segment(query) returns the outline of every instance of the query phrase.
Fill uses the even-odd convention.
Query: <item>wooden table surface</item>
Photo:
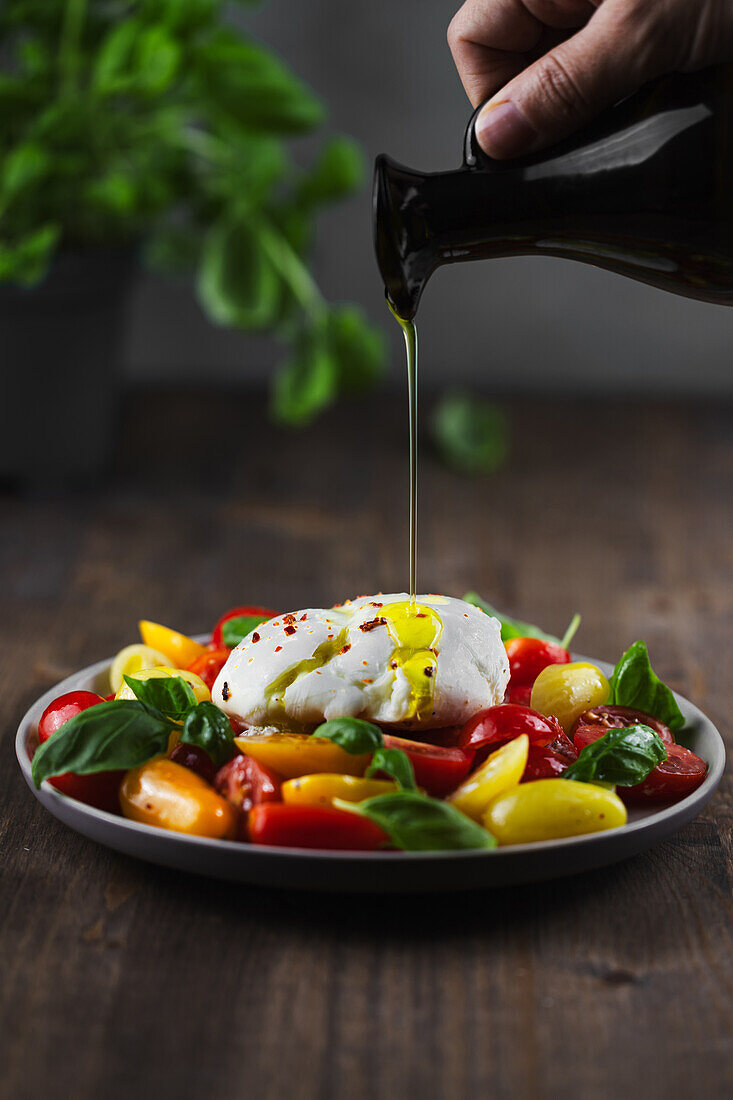
[[[0,668],[5,725],[0,812],[3,1095],[14,1098],[248,1097],[281,1098],[525,1098],[722,1097],[733,1096],[731,890],[733,783],[728,776],[706,812],[672,840],[625,863],[570,879],[497,891],[448,896],[355,898],[266,891],[188,876],[122,857],[76,835],[48,815],[25,788],[13,757],[12,734],[25,708],[60,677],[135,640],[137,618],[146,616],[192,632],[206,629],[227,605],[248,601],[287,608],[331,603],[349,595],[404,587],[407,569],[405,418],[401,401],[360,402],[299,435],[266,424],[262,404],[245,396],[152,393],[130,395],[113,477],[107,485],[66,496],[0,498],[2,593]],[[583,613],[579,650],[613,660],[634,638],[645,637],[658,673],[701,706],[729,738],[733,705],[733,408],[725,404],[534,404],[512,411],[514,445],[508,466],[496,477],[462,480],[425,455],[421,473],[420,586],[457,595],[474,587],[500,606],[561,633],[573,611]]]

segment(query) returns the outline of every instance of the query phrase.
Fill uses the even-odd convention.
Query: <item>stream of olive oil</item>
[[[415,602],[417,587],[417,428],[417,331],[414,321],[401,319],[387,298],[389,308],[402,329],[405,342],[408,392],[409,446],[409,548],[410,562],[409,571],[411,604]]]

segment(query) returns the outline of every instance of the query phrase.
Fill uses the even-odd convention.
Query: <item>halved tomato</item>
[[[474,752],[460,748],[446,748],[414,741],[386,734],[383,739],[385,747],[399,749],[406,753],[412,762],[417,786],[436,797],[443,797],[455,789],[470,771],[474,758]]]

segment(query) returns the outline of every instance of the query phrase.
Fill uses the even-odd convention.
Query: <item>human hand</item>
[[[462,82],[474,107],[491,97],[476,121],[476,136],[483,150],[496,159],[505,159],[543,148],[580,127],[602,109],[627,96],[651,78],[673,71],[691,71],[733,57],[733,2],[729,0],[466,0],[449,25],[448,40]]]

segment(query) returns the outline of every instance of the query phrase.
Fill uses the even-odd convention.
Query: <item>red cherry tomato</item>
[[[280,800],[281,780],[279,776],[268,768],[245,755],[239,754],[217,771],[213,783],[216,789],[238,808],[248,812],[253,806],[267,802],[275,802]]]
[[[457,747],[444,747],[413,741],[390,735],[384,735],[384,747],[400,749],[405,752],[412,762],[417,785],[435,797],[443,797],[453,791],[467,775],[473,763],[474,752]]]
[[[505,643],[510,669],[510,685],[514,687],[522,685],[531,686],[541,671],[549,665],[570,663],[571,654],[559,644],[531,637],[519,637]]]
[[[666,742],[665,746],[668,756],[667,760],[656,766],[644,781],[631,787],[617,787],[617,792],[623,801],[631,805],[640,805],[681,800],[702,784],[707,772],[707,766],[703,760],[690,750],[675,743]],[[578,751],[607,733],[609,727],[597,724],[581,726],[575,733],[575,744]]]
[[[529,706],[531,701],[532,685],[523,685],[525,684],[514,685],[510,682],[505,692],[504,703],[512,703],[527,706]]]
[[[632,787],[618,788],[618,792],[625,802],[634,805],[642,805],[647,803],[670,802],[681,800],[701,785],[707,775],[707,765],[702,759],[690,750],[675,743],[665,745],[668,755],[667,760],[656,766],[646,779]]]
[[[217,770],[216,766],[207,752],[202,748],[198,746],[179,741],[171,753],[171,760],[190,769],[213,786]]]
[[[577,752],[564,732],[561,729],[556,738],[548,744],[535,743],[530,745],[527,764],[520,783],[540,779],[559,777],[577,758]]]
[[[263,803],[250,810],[248,821],[248,838],[254,844],[303,848],[346,850],[374,850],[389,842],[386,834],[370,820],[352,813],[326,807],[300,806],[282,803]]]
[[[643,724],[654,730],[666,744],[674,744],[674,737],[670,729],[664,724],[653,717],[637,709],[616,705],[601,705],[584,712],[576,721],[571,732],[578,752],[587,744],[597,739],[600,734],[590,736],[585,733],[586,726],[595,729],[601,726],[605,732],[612,728],[623,728],[637,724]]]
[[[187,671],[193,672],[200,677],[211,691],[218,675],[232,651],[226,647],[219,648],[210,650],[200,655],[188,666]]]
[[[479,712],[464,725],[459,742],[460,748],[477,750],[489,745],[506,742],[524,733],[528,735],[531,744],[547,744],[555,739],[563,731],[555,717],[546,717],[527,706],[511,703],[503,703]]]
[[[49,779],[50,784],[64,794],[96,808],[119,814],[120,810],[118,794],[120,783],[125,771],[110,771],[87,775],[79,775],[69,772]],[[104,701],[102,696],[87,691],[73,691],[65,694],[52,701],[43,713],[39,722],[38,731],[39,743],[44,743],[66,722],[83,711]]]
[[[211,646],[214,650],[225,648],[222,635],[222,629],[225,622],[232,618],[243,616],[259,616],[263,619],[269,619],[276,616],[278,612],[259,606],[247,606],[233,608],[226,612],[217,622],[212,632],[211,642]]]

